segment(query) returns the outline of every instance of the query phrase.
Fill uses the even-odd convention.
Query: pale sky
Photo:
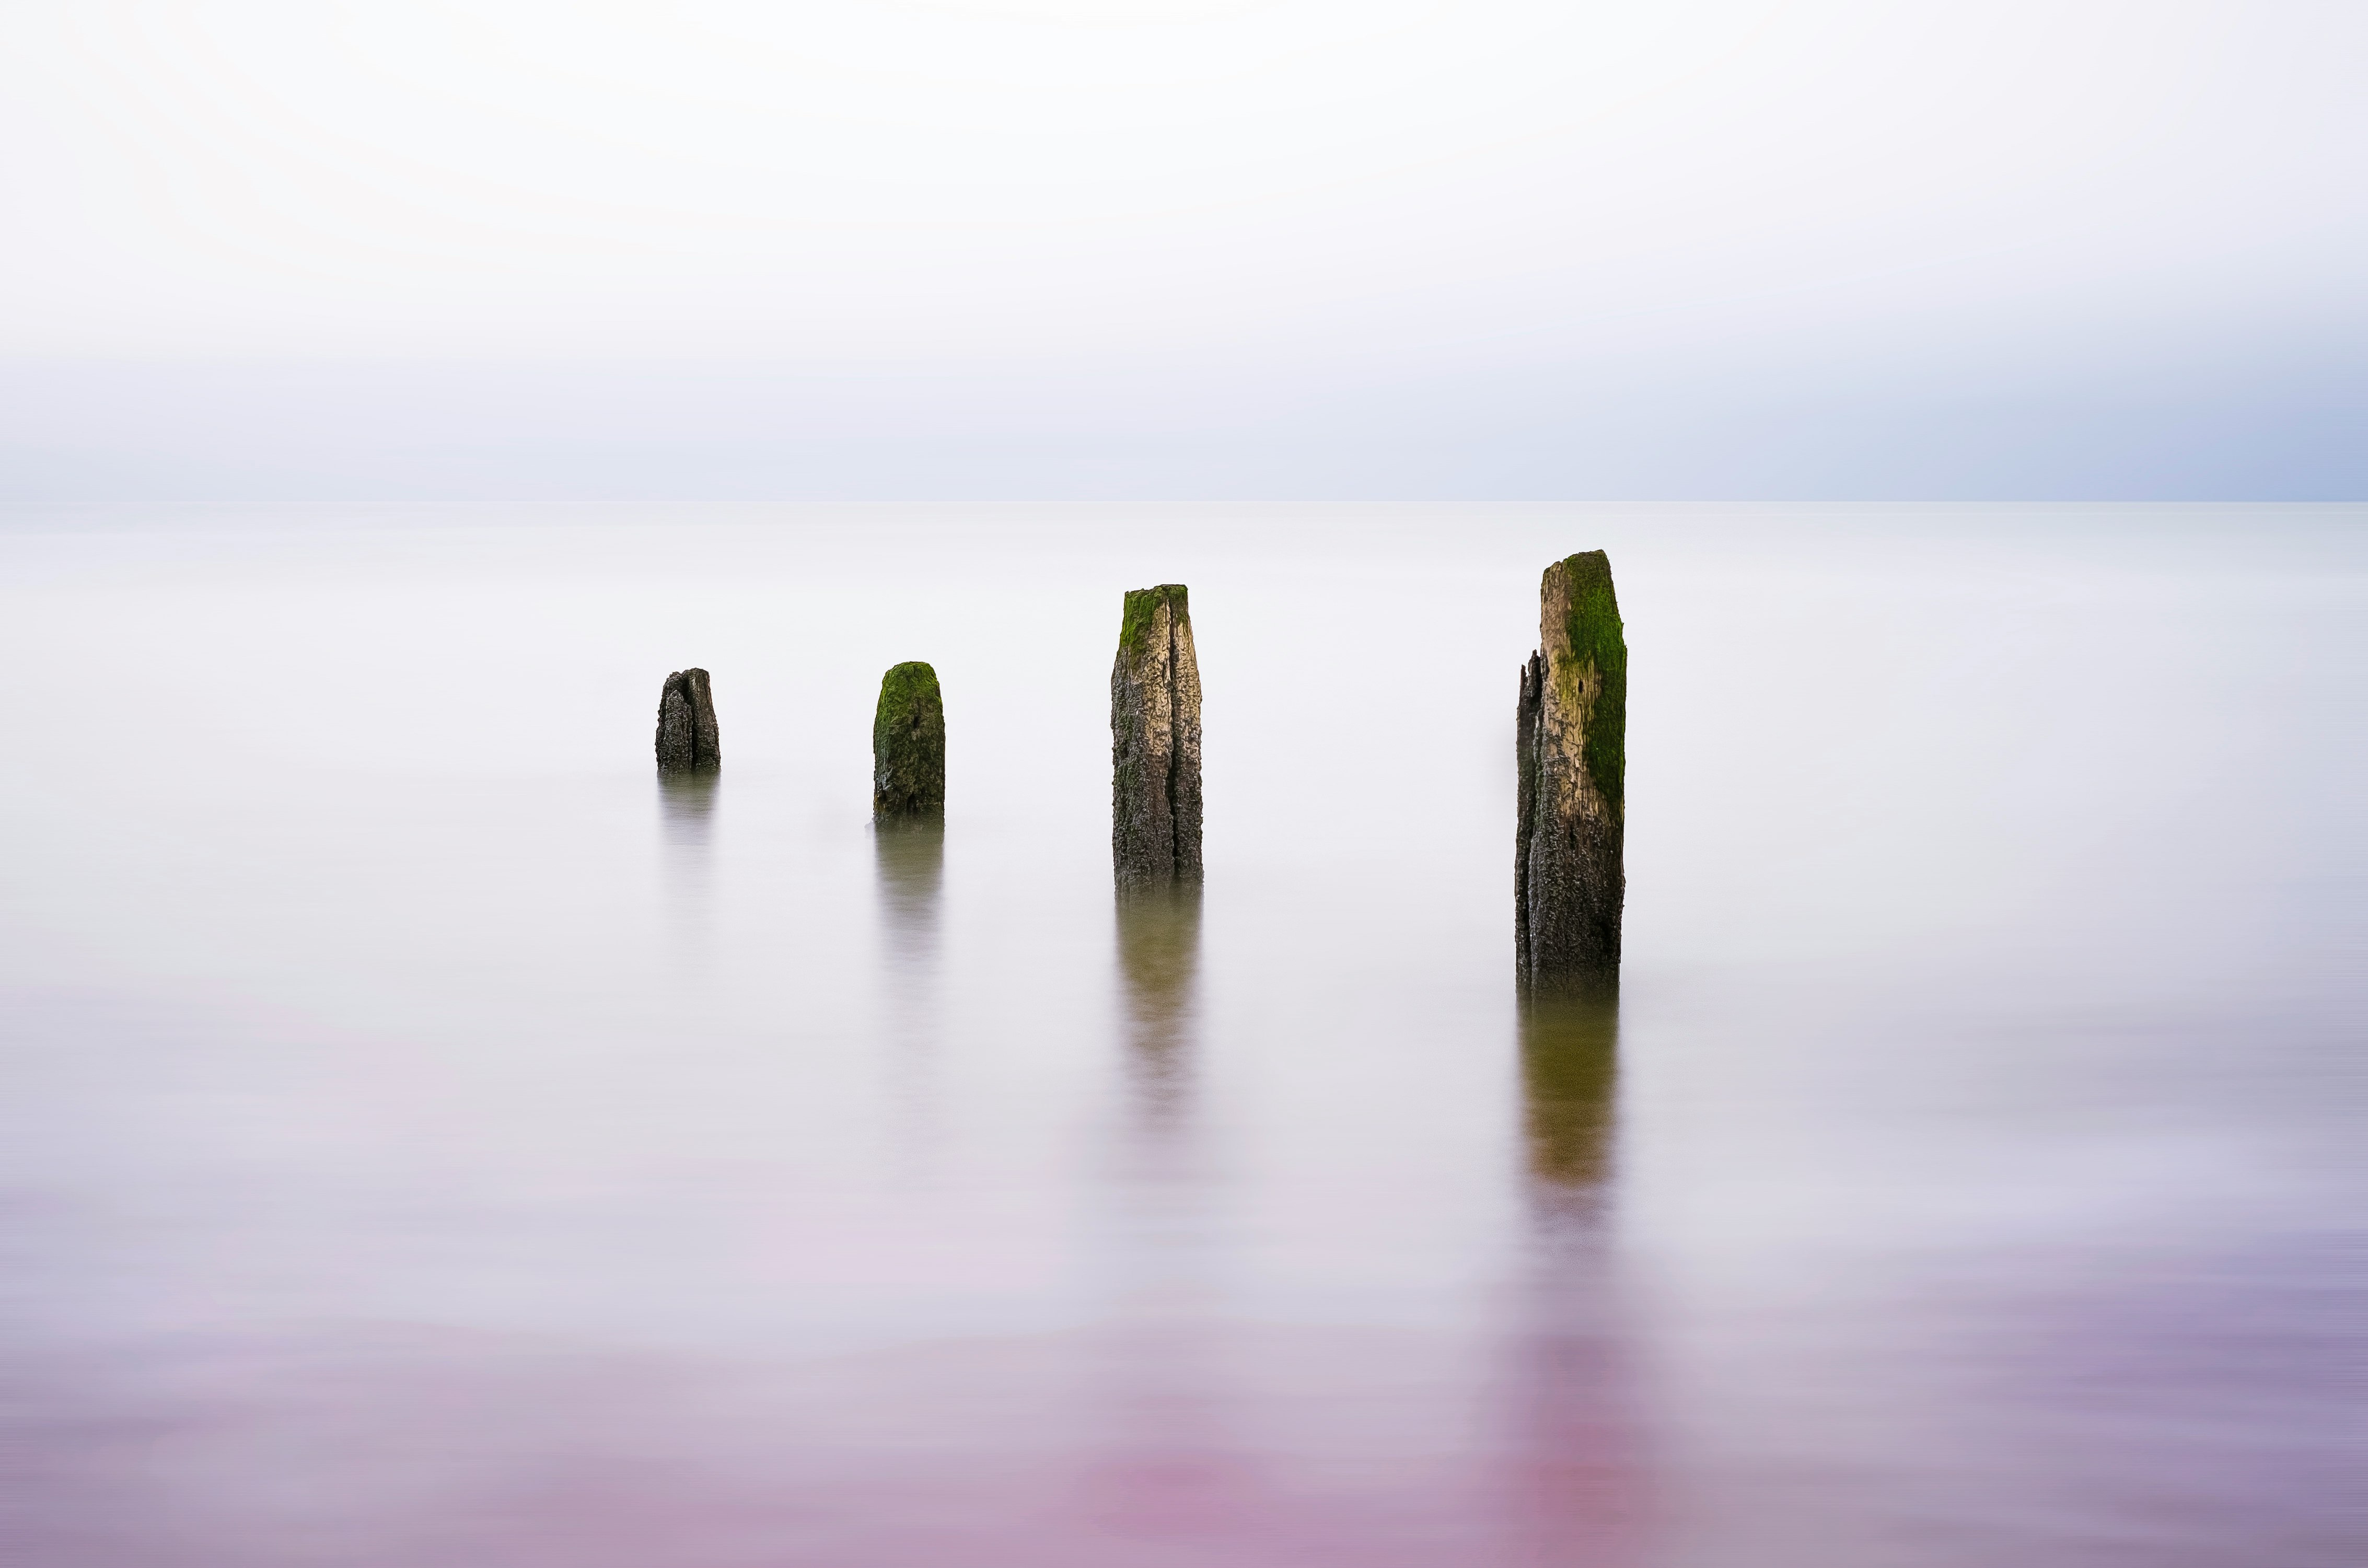
[[[1043,3],[169,5],[0,4],[0,501],[294,494],[594,498],[1581,498],[1653,496],[2361,496],[2368,475],[2368,5],[1999,0],[1980,6],[1804,3]]]

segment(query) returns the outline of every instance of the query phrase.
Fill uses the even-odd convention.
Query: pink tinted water
[[[2351,510],[1727,509],[1490,513],[17,520],[0,539],[0,1242],[7,1246],[5,1539],[41,1564],[2340,1564],[2360,1556],[2345,1363],[2357,1314],[2358,724],[2362,515]],[[1630,966],[1618,1007],[1522,1016],[1509,992],[1510,706],[1546,559],[1611,548],[1632,641]],[[1122,588],[1189,581],[1208,691],[1209,887],[1199,902],[1115,908],[1107,883],[1106,670]],[[943,837],[867,828],[868,710],[882,669],[930,659],[949,700],[951,812]],[[661,790],[646,761],[658,681],[689,663],[713,670],[727,767],[714,789]]]

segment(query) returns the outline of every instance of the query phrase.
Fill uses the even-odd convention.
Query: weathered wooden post
[[[945,802],[945,725],[939,682],[931,665],[912,661],[891,667],[883,676],[872,729],[874,820],[884,823],[942,819]]]
[[[1115,878],[1121,889],[1200,881],[1201,878],[1201,692],[1185,585],[1169,584],[1125,594],[1121,639],[1110,681],[1113,770],[1112,847]]]
[[[720,767],[720,735],[712,701],[709,672],[694,668],[670,674],[664,684],[655,740],[656,762],[661,772],[677,773],[714,770]]]
[[[1546,568],[1542,585],[1541,645],[1522,671],[1518,722],[1519,795],[1516,873],[1517,972],[1521,986],[1533,990],[1589,990],[1617,983],[1623,901],[1625,644],[1607,555],[1598,551],[1577,554]]]

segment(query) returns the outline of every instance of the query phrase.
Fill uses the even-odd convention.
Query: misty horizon
[[[432,501],[2337,500],[2368,494],[2368,202],[2351,166],[2368,123],[2351,70],[2368,44],[2360,16],[2320,5],[2011,6],[1962,15],[1721,0],[1657,8],[1142,3],[740,6],[580,13],[519,0],[457,12],[250,5],[168,13],[97,5],[0,22],[0,187],[13,242],[0,253],[0,505]]]

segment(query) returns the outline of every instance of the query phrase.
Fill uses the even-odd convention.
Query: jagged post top
[[[1547,567],[1542,582],[1541,648],[1570,711],[1588,710],[1583,756],[1589,779],[1601,798],[1616,812],[1622,811],[1624,788],[1624,716],[1627,649],[1607,552],[1599,550],[1574,554]],[[1592,685],[1592,704],[1583,701],[1580,687]],[[1591,684],[1584,678],[1591,671],[1598,677]]]
[[[1131,651],[1151,626],[1160,607],[1169,608],[1172,622],[1190,623],[1187,585],[1178,584],[1166,584],[1144,589],[1127,591],[1124,596],[1121,644],[1121,653]]]

